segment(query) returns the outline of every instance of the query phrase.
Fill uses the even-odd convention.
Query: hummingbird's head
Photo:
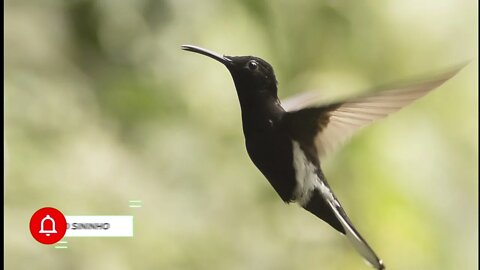
[[[205,55],[220,62],[225,65],[232,75],[240,99],[261,98],[270,97],[277,98],[277,81],[272,66],[261,58],[250,56],[226,56],[195,46],[187,45],[183,45],[181,49]]]

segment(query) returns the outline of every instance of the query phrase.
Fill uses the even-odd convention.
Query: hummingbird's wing
[[[321,102],[321,96],[320,96],[318,91],[306,91],[289,97],[288,98],[282,99],[281,103],[284,110],[288,112],[295,111],[311,106],[315,104],[318,104],[318,102]]]
[[[419,98],[425,95],[430,91],[438,87],[451,78],[464,66],[443,74],[432,80],[422,82],[404,87],[397,88],[380,91],[370,94],[327,105],[316,107],[301,108],[303,104],[312,105],[307,99],[307,97],[314,98],[311,93],[305,96],[299,96],[290,100],[287,107],[295,109],[286,115],[296,119],[308,119],[299,124],[311,124],[312,121],[316,122],[315,129],[310,131],[315,133],[314,139],[318,154],[322,157],[333,150],[340,144],[347,140],[357,131],[373,122],[399,110]],[[302,116],[296,118],[294,115]],[[311,123],[304,123],[308,121]]]

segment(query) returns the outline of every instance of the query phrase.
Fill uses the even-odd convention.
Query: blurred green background
[[[409,107],[363,131],[322,163],[327,178],[355,224],[390,269],[476,269],[478,265],[478,170],[478,122],[477,0],[384,1],[222,1],[146,0],[56,1],[10,0],[5,3],[4,53],[5,141],[4,257],[6,269],[340,269],[368,269],[347,240],[324,223],[295,205],[285,206],[249,159],[244,148],[238,103],[232,80],[227,70],[215,61],[180,50],[180,44],[194,44],[229,55],[257,55],[269,61],[276,69],[281,98],[307,90],[319,90],[326,99],[336,99],[359,93],[374,86],[430,74],[472,59],[469,65],[445,85]],[[37,243],[30,235],[28,225],[31,214],[43,206],[54,206],[68,215],[135,215],[135,238],[68,238],[68,249],[59,250]],[[128,200],[143,200],[143,208],[128,208]]]

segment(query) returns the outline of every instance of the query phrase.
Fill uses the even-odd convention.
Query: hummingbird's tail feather
[[[319,189],[315,188],[312,192],[311,196],[308,202],[302,207],[316,216],[326,222],[342,234],[347,234],[342,224],[337,217],[330,206],[322,196]]]
[[[358,232],[354,227],[348,218],[342,207],[338,203],[336,206],[333,202],[328,202],[333,211],[346,231],[346,235],[349,240],[353,245],[357,251],[361,254],[366,261],[374,267],[379,270],[385,269],[383,262],[376,254],[373,250]]]
[[[315,214],[311,209],[316,209],[310,203],[315,203],[317,208],[323,208],[323,215],[322,219],[326,221],[336,229],[345,234],[355,248],[363,257],[366,261],[378,270],[382,270],[386,268],[381,260],[369,245],[355,228],[342,207],[328,185],[325,181],[320,180],[320,183],[315,188],[308,204],[304,208]],[[336,220],[336,222],[330,222],[324,219],[326,212],[332,213]],[[337,228],[339,223],[341,228]],[[328,211],[324,210],[328,208]]]

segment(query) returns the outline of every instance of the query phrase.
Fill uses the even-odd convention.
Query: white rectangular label
[[[67,228],[65,237],[133,237],[133,216],[65,216],[67,223]]]

